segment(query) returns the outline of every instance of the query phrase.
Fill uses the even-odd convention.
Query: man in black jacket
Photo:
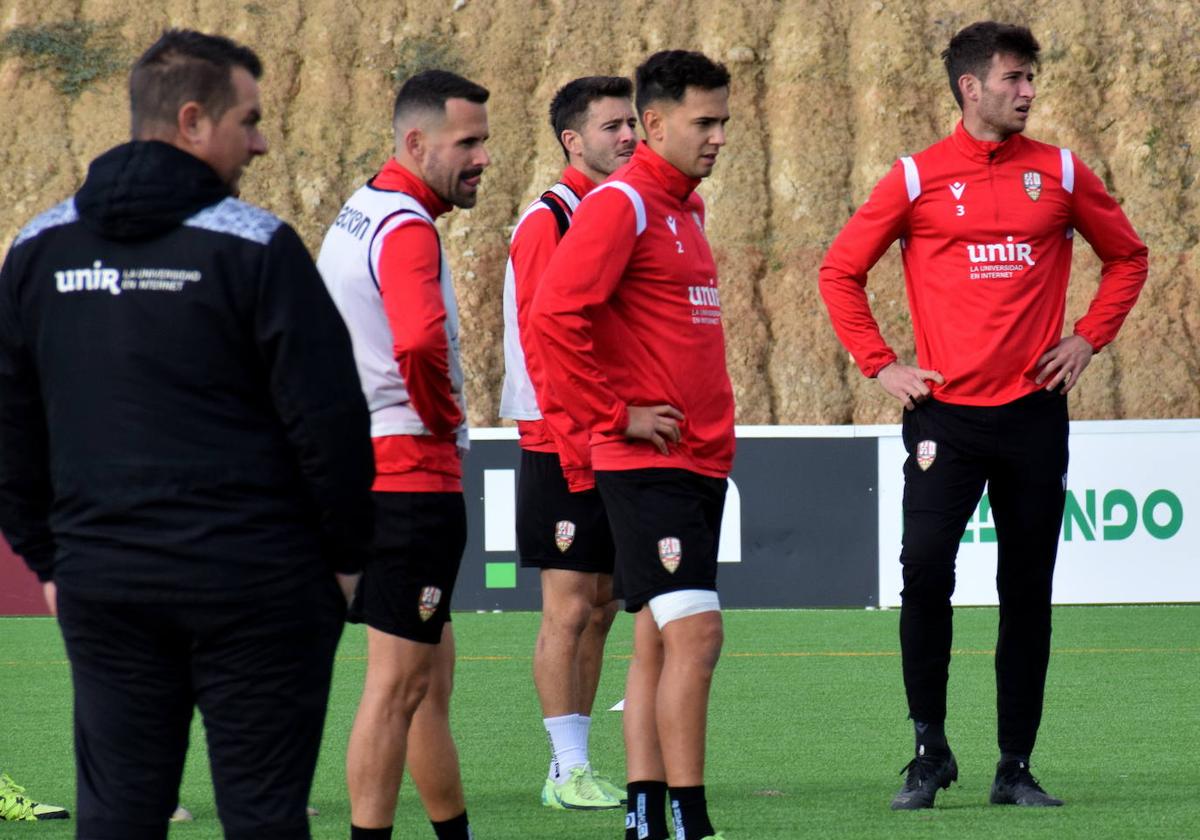
[[[234,198],[242,169],[267,146],[258,128],[260,62],[253,52],[224,38],[170,30],[135,63],[130,80],[133,139],[94,160],[81,191],[24,227],[0,269],[0,530],[41,580],[62,628],[74,681],[78,838],[164,838],[176,800],[193,708],[198,705],[205,722],[219,815],[228,838],[307,838],[305,805],[314,772],[345,599],[370,545],[372,460],[368,414],[357,378],[348,334],[300,238],[277,217]]]

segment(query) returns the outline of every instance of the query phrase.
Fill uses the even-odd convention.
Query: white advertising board
[[[1055,604],[1169,602],[1200,601],[1200,420],[1072,422],[1068,491],[1054,584]],[[902,581],[899,561],[902,527],[903,462],[906,456],[897,426],[879,433],[879,506],[880,606],[899,606]],[[958,553],[956,590],[952,601],[957,605],[995,605],[996,538],[985,494],[967,527]]]

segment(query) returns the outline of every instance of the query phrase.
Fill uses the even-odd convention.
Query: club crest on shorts
[[[573,543],[576,531],[576,524],[568,520],[557,521],[555,528],[555,543],[560,553],[565,553]]]
[[[421,590],[418,607],[420,617],[422,621],[428,621],[434,614],[440,602],[442,596],[442,592],[440,588],[432,586],[426,586]]]
[[[1039,198],[1041,193],[1042,183],[1040,173],[1033,171],[1028,171],[1023,174],[1023,181],[1025,192],[1031,200],[1036,202]]]
[[[937,443],[931,440],[924,440],[917,443],[916,454],[916,458],[917,464],[922,471],[928,470],[935,460],[937,455]]]
[[[681,544],[679,539],[674,537],[666,537],[658,541],[657,545],[660,561],[665,569],[672,574],[678,569],[681,561]]]

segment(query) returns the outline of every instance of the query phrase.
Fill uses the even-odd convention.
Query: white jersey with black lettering
[[[412,405],[394,353],[394,341],[380,295],[378,268],[383,241],[388,234],[403,224],[434,224],[434,220],[418,200],[403,192],[377,189],[368,184],[360,188],[348,199],[324,239],[316,264],[332,297],[348,327],[364,395],[371,411],[373,437],[430,434]],[[439,281],[446,313],[445,325],[452,392],[466,418],[466,402],[460,353],[458,309],[450,272],[439,238],[441,252]],[[456,433],[460,447],[468,448],[466,419]]]

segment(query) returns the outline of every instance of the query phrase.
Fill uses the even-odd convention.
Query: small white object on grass
[[[194,820],[194,817],[190,811],[181,805],[178,805],[170,818],[170,822],[190,822]]]

